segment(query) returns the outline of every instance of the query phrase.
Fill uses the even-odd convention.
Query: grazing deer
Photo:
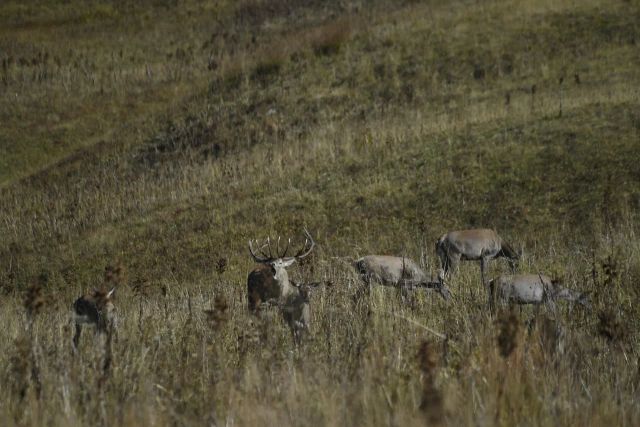
[[[587,295],[580,292],[562,287],[557,280],[553,280],[549,276],[538,274],[522,274],[518,275],[502,275],[495,279],[489,281],[490,307],[494,309],[496,300],[506,303],[513,303],[522,305],[527,304],[539,305],[545,304],[555,311],[555,301],[562,299],[578,303],[587,308],[591,307]]]
[[[87,324],[95,326],[96,333],[112,333],[116,321],[115,308],[113,302],[115,287],[108,291],[104,291],[95,289],[92,293],[79,297],[74,303],[72,308],[75,327],[75,334],[73,338],[74,349],[77,349],[82,329],[82,324]]]
[[[516,263],[520,255],[493,230],[487,229],[472,229],[470,230],[452,231],[442,236],[436,243],[436,253],[440,259],[441,263],[441,271],[439,275],[441,282],[448,272],[457,268],[460,260],[480,260],[481,274],[483,286],[486,286],[485,276],[485,272],[488,260],[502,257],[507,259],[513,271],[516,267]]]
[[[355,261],[354,266],[367,286],[376,283],[388,286],[399,287],[403,289],[412,289],[415,287],[434,289],[447,301],[450,297],[450,293],[442,281],[434,282],[429,281],[425,273],[412,259],[404,257],[377,255],[370,255],[361,258]]]
[[[254,241],[249,241],[249,249],[253,258],[259,265],[250,272],[247,283],[248,293],[248,304],[249,310],[255,313],[259,311],[262,304],[275,302],[280,308],[284,319],[290,328],[296,343],[300,342],[302,335],[308,328],[310,318],[309,301],[309,290],[307,285],[296,285],[290,281],[286,269],[293,264],[296,260],[300,260],[309,255],[315,247],[315,242],[307,230],[305,228],[305,242],[302,248],[293,256],[286,256],[291,242],[290,238],[284,250],[280,255],[279,238],[276,250],[276,256],[272,255],[271,243],[269,238],[259,249],[257,254],[253,246]],[[266,246],[268,254],[263,251]]]

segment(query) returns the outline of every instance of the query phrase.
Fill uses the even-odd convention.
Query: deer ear
[[[107,298],[111,298],[113,295],[116,289],[116,287],[113,287],[107,294]]]
[[[292,265],[296,260],[295,258],[293,258],[286,260],[282,260],[282,265],[285,269],[286,268]]]

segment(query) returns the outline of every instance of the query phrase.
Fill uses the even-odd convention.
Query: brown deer
[[[112,333],[116,321],[115,308],[113,301],[115,287],[109,291],[106,291],[94,289],[92,293],[79,297],[74,303],[72,307],[75,326],[75,334],[73,338],[73,343],[74,349],[77,349],[82,329],[83,324],[94,325],[96,333]]]
[[[436,290],[446,301],[450,298],[450,293],[442,281],[435,282],[429,281],[425,273],[412,259],[405,257],[378,255],[368,255],[356,260],[354,266],[367,286],[373,283],[377,283],[387,286],[399,287],[408,290],[418,287]]]
[[[301,249],[294,256],[286,256],[292,239],[288,239],[284,252],[280,253],[279,239],[278,239],[275,257],[272,253],[271,240],[267,239],[256,251],[253,246],[254,242],[249,240],[249,251],[254,260],[259,264],[249,274],[247,283],[248,297],[248,307],[251,312],[257,313],[263,304],[274,304],[280,307],[284,319],[292,331],[295,343],[299,343],[304,333],[308,328],[310,319],[309,300],[309,285],[297,285],[290,281],[286,269],[296,261],[302,259],[310,254],[315,246],[315,242],[307,230],[304,230],[305,242]],[[266,247],[269,253],[263,252]]]
[[[539,305],[546,304],[550,309],[555,310],[555,302],[558,300],[565,300],[577,303],[587,308],[591,308],[587,295],[578,291],[572,290],[561,286],[558,280],[552,279],[548,276],[540,274],[520,274],[518,275],[501,275],[489,282],[490,298],[490,305],[493,310],[497,301],[504,303],[513,303],[522,305],[527,304]]]
[[[512,270],[515,270],[520,255],[493,230],[489,229],[471,229],[469,230],[452,231],[442,236],[436,243],[436,252],[441,262],[441,270],[439,274],[440,280],[443,281],[448,272],[455,270],[461,260],[479,260],[480,262],[482,284],[486,287],[485,274],[486,267],[489,260],[502,257],[507,259]]]

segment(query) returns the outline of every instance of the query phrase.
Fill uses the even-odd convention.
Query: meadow
[[[640,3],[636,1],[569,0],[443,1],[204,1],[20,2],[9,0],[0,5],[0,312],[4,327],[0,329],[0,417],[5,425],[552,425],[640,425],[640,285]],[[592,310],[561,303],[557,311],[508,308],[489,314],[476,263],[465,263],[449,281],[453,298],[448,303],[434,293],[420,292],[407,304],[393,288],[375,287],[367,298],[354,298],[361,281],[349,261],[367,254],[407,255],[435,277],[439,267],[433,245],[445,231],[477,227],[494,228],[523,254],[518,271],[551,274],[573,289],[589,292]],[[247,240],[281,235],[299,240],[305,226],[318,244],[312,256],[289,270],[295,281],[324,283],[311,294],[312,328],[306,341],[296,347],[277,309],[253,317],[247,310],[246,278],[253,267]],[[77,354],[72,353],[71,303],[92,288],[116,286],[117,332],[110,340],[85,331]],[[491,262],[489,276],[509,271],[505,261]]]

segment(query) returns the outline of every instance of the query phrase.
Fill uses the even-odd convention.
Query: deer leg
[[[491,280],[488,285],[489,294],[488,298],[489,312],[492,317],[495,312],[496,308],[496,293],[494,280]]]
[[[517,266],[516,262],[510,259],[509,260],[509,265],[511,272],[511,274],[515,274],[517,269]]]
[[[485,257],[481,257],[480,263],[481,275],[482,284],[482,288],[489,292],[485,278],[485,274],[486,266],[487,261]]]
[[[73,345],[75,350],[77,350],[80,336],[81,334],[82,328],[80,324],[79,323],[75,323],[75,333],[73,339]]]
[[[459,255],[452,255],[447,252],[440,257],[441,261],[441,267],[439,277],[439,281],[443,282],[445,277],[450,274],[453,274],[456,270],[459,258]]]
[[[117,321],[116,319],[112,319],[109,324],[110,331],[109,333],[113,334],[114,342],[117,343],[118,343],[119,337],[117,325]]]
[[[405,306],[411,302],[411,298],[413,294],[413,290],[412,283],[408,280],[403,278],[399,281],[397,285],[402,302]]]
[[[447,274],[449,266],[448,265],[448,258],[445,253],[441,253],[437,251],[438,258],[439,256],[440,264],[439,277],[442,277],[441,281],[442,280],[443,280],[445,275]]]
[[[397,291],[403,305],[407,303],[407,298],[408,294],[405,286],[404,280],[402,280],[398,283],[397,287]]]
[[[296,321],[292,330],[294,343],[296,347],[299,347],[302,341],[303,336],[305,327],[297,321]]]
[[[456,272],[457,271],[459,262],[461,257],[460,254],[457,254],[450,257],[449,256],[448,263],[449,263],[448,268],[449,266],[448,271],[452,274]]]

